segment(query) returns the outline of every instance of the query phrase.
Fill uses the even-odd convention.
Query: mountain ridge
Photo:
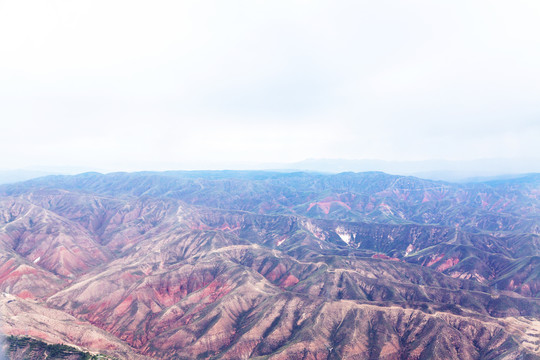
[[[0,275],[1,290],[39,303],[44,308],[62,312],[102,330],[133,351],[150,358],[338,358],[500,358],[539,357],[540,276],[536,270],[539,257],[538,213],[539,175],[490,183],[463,185],[376,173],[331,175],[298,173],[199,173],[179,174],[88,174],[43,178],[1,187],[0,254],[6,261]],[[56,279],[56,286],[45,285],[48,278]],[[41,249],[32,239],[40,238]]]

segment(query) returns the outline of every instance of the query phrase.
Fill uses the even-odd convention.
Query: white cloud
[[[129,163],[129,169],[193,162],[288,162],[310,157],[375,158],[394,160],[437,158],[462,159],[485,157],[534,156],[540,152],[540,105],[540,4],[536,1],[323,1],[124,1],[19,1],[0,1],[0,151],[6,155],[0,163],[0,169],[36,165],[64,165],[117,168]]]

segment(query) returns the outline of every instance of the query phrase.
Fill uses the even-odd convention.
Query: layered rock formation
[[[124,358],[186,359],[201,358],[245,359],[501,359],[540,358],[540,211],[540,176],[533,175],[513,180],[475,184],[453,184],[376,173],[327,175],[254,172],[173,172],[49,177],[0,187],[0,289],[5,293],[0,300],[4,333],[73,345],[89,351]]]

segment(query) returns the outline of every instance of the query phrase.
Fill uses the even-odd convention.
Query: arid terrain
[[[540,175],[534,174],[506,180],[457,184],[379,173],[345,173],[334,175],[246,171],[87,174],[72,176],[51,176],[0,187],[0,308],[2,332],[14,339],[26,339],[21,349],[4,341],[3,348],[13,360],[29,348],[27,337],[49,344],[65,344],[85,352],[126,359],[540,359]]]

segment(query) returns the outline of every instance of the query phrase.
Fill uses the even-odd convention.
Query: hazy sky
[[[386,160],[461,159],[540,156],[540,0],[494,0],[356,1],[234,0],[198,1],[0,0],[0,169],[34,166],[74,166],[113,170],[217,167],[240,162],[291,162],[309,158],[382,159]]]

